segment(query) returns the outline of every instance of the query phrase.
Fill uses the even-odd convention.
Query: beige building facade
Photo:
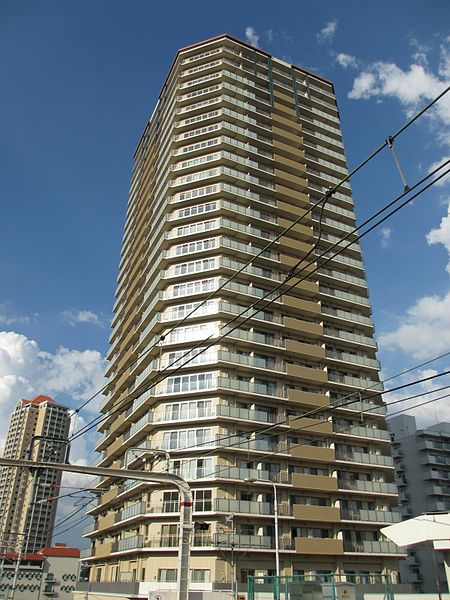
[[[104,400],[98,466],[168,469],[187,479],[193,488],[195,529],[192,537],[191,580],[192,589],[226,589],[234,577],[244,586],[248,576],[275,574],[274,484],[277,495],[281,575],[326,576],[333,572],[354,581],[396,572],[401,550],[381,536],[379,528],[399,520],[396,485],[379,379],[370,305],[360,247],[357,241],[344,250],[340,240],[356,227],[351,187],[344,182],[322,207],[310,208],[348,173],[333,83],[225,35],[179,50],[136,151],[110,341],[107,394]],[[154,589],[174,586],[177,562],[179,499],[175,490],[131,481],[102,480],[100,496],[85,534],[92,544],[82,555],[91,564],[91,582],[142,581]],[[270,296],[271,290],[292,274],[292,269],[301,269],[301,274]],[[339,250],[325,266],[319,264]],[[242,313],[257,301],[257,308]]]
[[[57,496],[61,480],[61,471],[50,469],[35,471],[31,473],[22,469],[2,467],[0,471],[0,550],[4,552],[14,552],[19,551],[31,553],[37,552],[44,547],[50,546],[56,514],[57,502],[39,502],[46,498]],[[22,459],[30,457],[34,462],[49,459],[62,463],[66,455],[70,422],[67,407],[57,403],[48,396],[40,395],[31,400],[20,400],[11,416],[4,452],[4,458]]]

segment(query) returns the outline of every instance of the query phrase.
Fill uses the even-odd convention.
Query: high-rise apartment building
[[[46,498],[57,496],[61,480],[61,471],[50,469],[30,471],[22,469],[3,467],[0,470],[0,551],[4,552],[21,550],[30,553],[36,552],[45,547],[50,546],[56,513],[57,502],[40,502]],[[41,461],[49,459],[59,462],[63,461],[67,452],[67,443],[69,428],[68,409],[47,396],[40,395],[31,400],[20,400],[13,411],[10,421],[4,453],[5,458],[23,459],[29,456],[35,461]]]
[[[374,574],[396,574],[400,550],[381,536],[380,528],[400,519],[389,434],[386,428],[370,305],[360,247],[356,240],[347,250],[339,241],[356,227],[350,184],[345,183],[320,207],[309,210],[347,171],[338,110],[332,83],[225,34],[179,50],[136,151],[119,274],[108,369],[109,387],[102,408],[105,417],[98,446],[100,466],[166,469],[161,453],[168,453],[169,469],[187,479],[193,488],[195,530],[192,538],[191,583],[197,589],[216,589],[230,584],[234,573],[241,584],[249,574],[275,574],[274,484],[277,494],[281,574],[337,575],[364,582]],[[161,587],[176,578],[179,498],[176,490],[130,481],[120,484],[104,479],[100,487],[108,487],[90,512],[96,521],[85,529],[93,545],[84,553],[91,565],[91,579],[96,582],[133,579]],[[261,300],[295,268],[302,268],[298,285]],[[332,257],[334,243],[341,252],[318,270],[320,253]],[[165,377],[155,387],[150,385],[162,370]],[[258,308],[239,315],[259,299]]]
[[[410,415],[400,415],[389,420],[389,428],[392,434],[393,450],[402,516],[406,519],[419,516],[425,512],[450,512],[450,423],[441,422],[423,429],[417,429],[415,417]],[[425,593],[448,592],[448,586],[442,554],[433,551],[430,547],[421,547],[417,546],[408,552],[408,559],[399,563],[402,581],[412,584],[416,592]]]

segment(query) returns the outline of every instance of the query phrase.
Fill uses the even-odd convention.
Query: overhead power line
[[[315,203],[280,233],[238,270],[237,270],[218,288],[211,293],[186,315],[174,325],[169,330],[166,335],[170,334],[173,330],[179,327],[185,322],[202,306],[210,299],[216,296],[223,288],[226,285],[241,273],[266,251],[277,241],[299,223],[318,206],[322,203],[322,211],[325,204],[332,195],[346,182],[357,173],[379,154],[384,148],[389,147],[390,144],[437,103],[450,90],[450,86],[447,87],[403,125],[399,130],[389,137],[365,159],[361,162],[336,184],[332,187]],[[71,416],[78,414],[82,409],[108,388],[111,382],[108,382],[77,408],[74,411]],[[115,374],[114,379],[118,379],[129,367],[135,364],[139,361],[159,343],[155,342],[150,348],[148,348],[124,369]]]
[[[144,392],[150,389],[168,377],[172,376],[197,357],[225,338],[262,310],[264,310],[283,295],[321,268],[344,250],[369,233],[408,204],[418,197],[448,173],[450,169],[448,169],[383,217],[364,232],[356,236],[346,246],[342,247],[331,256],[326,256],[324,260],[305,276],[296,281],[273,298],[272,294],[283,286],[287,280],[276,286],[270,293],[271,298],[264,307],[260,307],[251,315],[247,317],[236,326],[217,338],[210,344],[203,348],[200,347],[214,336],[211,335],[197,344],[159,373],[149,382],[144,382],[133,391],[135,396],[137,391]],[[353,234],[373,220],[426,181],[450,162],[449,158],[434,170],[412,186],[408,192],[404,192],[386,205],[363,223],[360,227],[355,229],[333,246],[340,245],[349,235]],[[111,412],[103,417],[98,417],[87,424],[80,430],[72,435],[72,440],[82,435],[113,415],[122,411],[134,401],[134,399],[127,398]],[[198,353],[187,360],[181,365],[173,369],[173,365],[181,360],[198,347]],[[229,326],[236,318],[223,325],[222,329]],[[329,254],[329,249],[317,258],[323,257],[325,253]],[[170,372],[165,376],[161,377],[165,372]],[[243,314],[249,309],[247,309],[240,314]]]

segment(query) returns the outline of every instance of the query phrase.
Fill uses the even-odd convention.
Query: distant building
[[[393,442],[393,450],[402,516],[406,519],[420,515],[426,512],[450,511],[450,423],[439,423],[424,429],[417,429],[415,417],[407,415],[402,415],[388,420]],[[431,549],[417,548],[409,552],[408,559],[400,563],[402,582],[413,584],[416,591],[426,593],[437,592],[436,573]],[[437,553],[437,569],[442,593],[448,591],[442,556]]]
[[[61,471],[50,469],[36,471],[32,473],[23,469],[4,467],[0,469],[0,551],[7,552],[19,551],[33,553],[44,547],[50,547],[56,512],[57,501],[45,502],[46,498],[58,496],[61,479]],[[31,400],[20,400],[13,412],[10,421],[4,454],[4,458],[22,459],[28,457],[30,446],[32,459],[38,461],[48,460],[61,461],[66,457],[69,427],[68,410],[65,406],[58,404],[50,397],[41,395]]]
[[[52,547],[47,547],[36,553],[25,553],[17,565],[18,554],[9,552],[0,554],[0,600],[9,597],[13,586],[16,572],[17,572],[14,600],[36,600],[54,597],[64,600],[72,599],[76,583],[79,565],[79,558],[80,552],[78,548],[69,548],[64,544],[56,544]]]

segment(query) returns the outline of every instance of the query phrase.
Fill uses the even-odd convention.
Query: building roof
[[[68,547],[64,544],[55,544],[55,546],[43,548],[39,553],[44,556],[59,557],[71,557],[80,558],[80,548],[74,548]]]
[[[34,405],[38,405],[42,403],[47,402],[55,403],[55,400],[49,396],[43,395],[39,395],[32,399],[33,400],[22,399],[22,403],[25,405],[31,404]]]
[[[446,542],[446,549],[449,545],[450,535],[450,512],[444,512],[442,513],[427,513],[411,519],[382,528],[380,532],[393,541],[399,546],[415,546],[421,544],[435,542]]]

